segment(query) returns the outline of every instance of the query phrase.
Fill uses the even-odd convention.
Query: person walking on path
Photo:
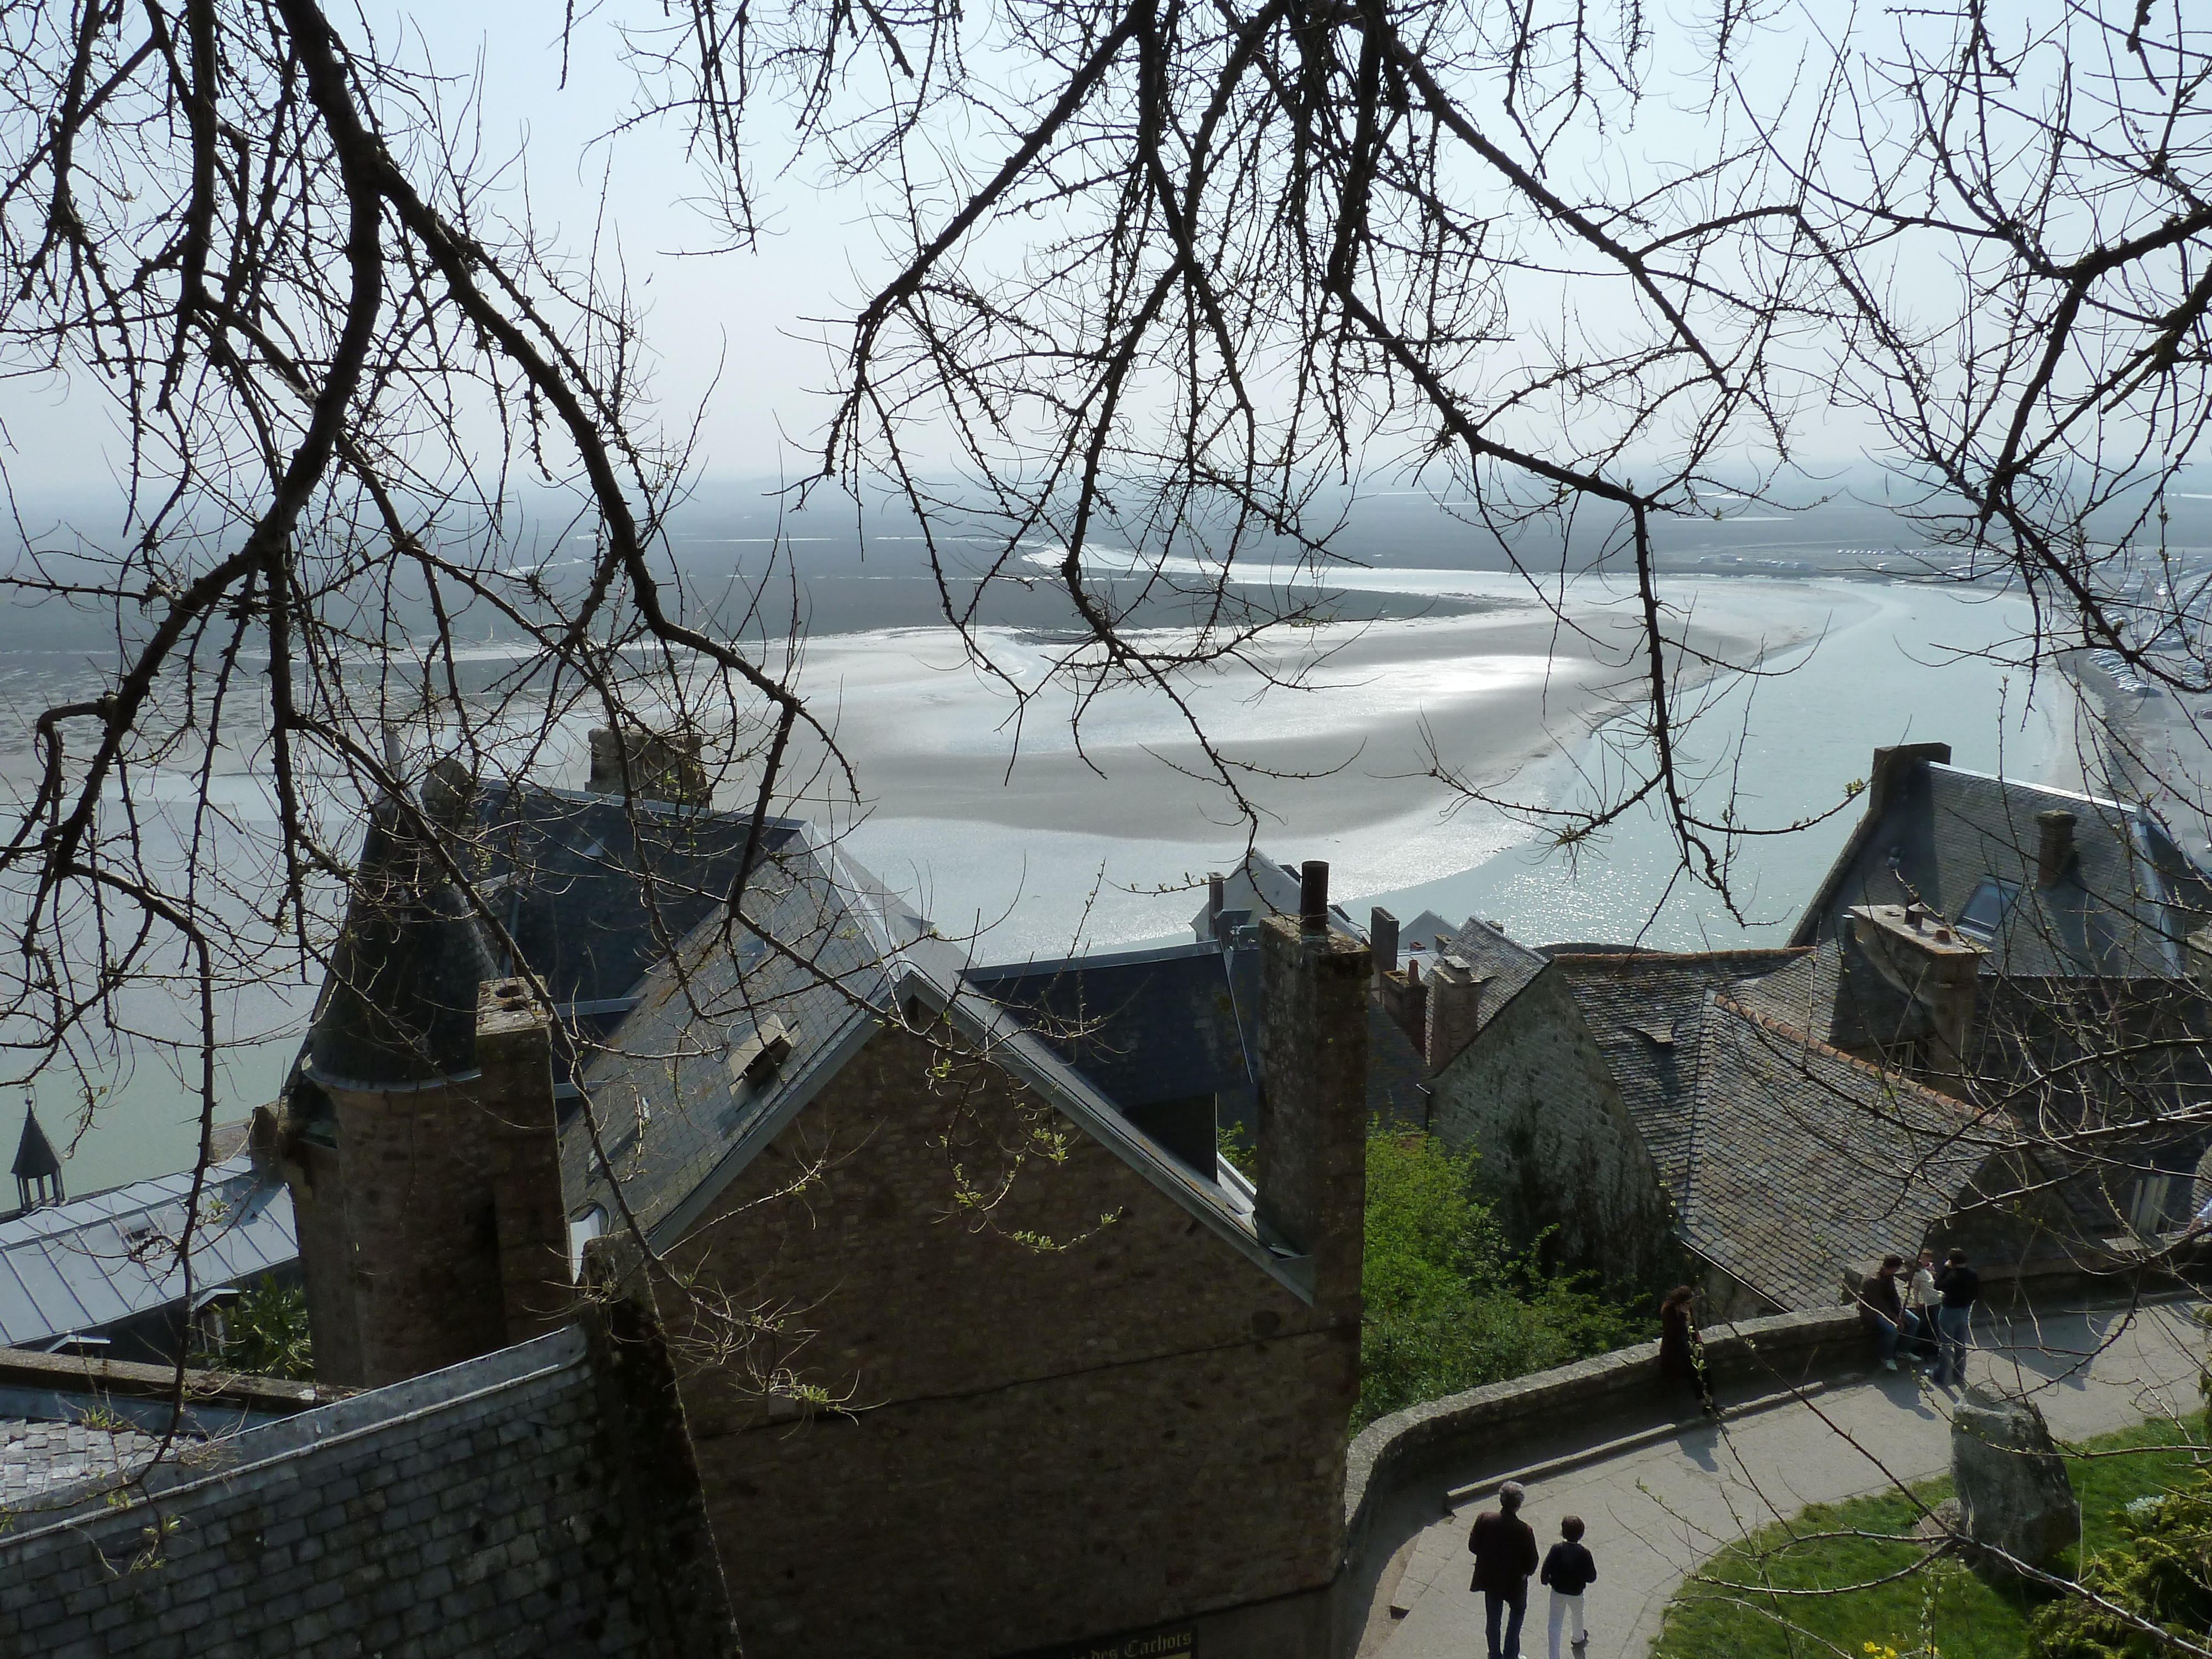
[[[1534,1530],[1517,1515],[1526,1494],[1520,1483],[1509,1481],[1498,1492],[1498,1509],[1482,1512],[1473,1522],[1468,1546],[1476,1559],[1470,1589],[1484,1594],[1488,1659],[1520,1659],[1520,1636],[1525,1617],[1528,1578],[1540,1565]],[[1501,1617],[1508,1613],[1501,1644]]]
[[[1539,1579],[1551,1589],[1548,1615],[1549,1659],[1561,1659],[1562,1626],[1571,1628],[1571,1647],[1578,1653],[1587,1646],[1588,1633],[1583,1616],[1583,1593],[1597,1575],[1593,1556],[1581,1541],[1585,1528],[1580,1517],[1570,1515],[1561,1520],[1562,1541],[1553,1546],[1546,1556]]]
[[[1910,1302],[1918,1322],[1918,1331],[1912,1347],[1917,1358],[1932,1362],[1939,1356],[1939,1344],[1936,1334],[1937,1311],[1942,1304],[1942,1296],[1935,1284],[1936,1255],[1932,1249],[1922,1249],[1910,1281]]]
[[[1879,1341],[1881,1368],[1892,1371],[1898,1370],[1896,1358],[1900,1336],[1910,1336],[1918,1323],[1913,1313],[1904,1305],[1903,1288],[1897,1279],[1904,1261],[1900,1255],[1886,1255],[1876,1273],[1864,1276],[1856,1296],[1862,1321]]]
[[[1660,1306],[1662,1328],[1658,1365],[1662,1377],[1687,1382],[1699,1400],[1701,1409],[1709,1416],[1717,1415],[1706,1371],[1703,1351],[1692,1316],[1692,1287],[1684,1285],[1669,1292]]]
[[[1968,1265],[1965,1250],[1954,1248],[1948,1252],[1946,1266],[1936,1275],[1935,1282],[1942,1301],[1937,1311],[1939,1358],[1933,1380],[1939,1386],[1964,1385],[1966,1355],[1970,1339],[1972,1310],[1979,1295],[1979,1275]]]

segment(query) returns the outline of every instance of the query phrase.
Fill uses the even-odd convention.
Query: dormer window
[[[770,1014],[760,1019],[750,1036],[732,1046],[726,1059],[735,1086],[758,1086],[772,1077],[790,1056],[793,1045],[782,1020]]]
[[[1961,933],[1983,942],[1993,939],[2019,890],[2018,885],[1987,878],[1979,884],[1956,919],[1955,925]]]

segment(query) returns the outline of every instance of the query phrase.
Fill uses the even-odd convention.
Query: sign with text
[[[1187,1623],[1091,1638],[1031,1651],[1019,1659],[1192,1659],[1198,1652],[1195,1625]]]

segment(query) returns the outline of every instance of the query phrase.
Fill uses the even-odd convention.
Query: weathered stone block
[[[1953,1474],[1966,1533],[1972,1542],[2036,1568],[2046,1567],[2064,1549],[2078,1542],[2081,1533],[2080,1506],[2042,1414],[2035,1404],[1977,1385],[1966,1389],[1954,1411],[1952,1437]]]

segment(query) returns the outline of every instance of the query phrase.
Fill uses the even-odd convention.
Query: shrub
[[[223,1313],[219,1345],[203,1357],[204,1363],[245,1374],[305,1381],[313,1378],[313,1357],[303,1289],[281,1285],[272,1276],[264,1274],[253,1287],[244,1291]]]
[[[2120,1541],[2096,1554],[2080,1577],[2081,1589],[2186,1641],[2200,1643],[2212,1620],[2212,1476],[2200,1471],[2192,1485],[2179,1492],[2137,1498],[2114,1516]],[[2030,1653],[2037,1659],[2154,1659],[2179,1650],[2087,1598],[2068,1595],[2039,1611],[2031,1626]]]
[[[1656,1321],[1593,1293],[1577,1276],[1544,1274],[1535,1265],[1534,1249],[1516,1251],[1476,1188],[1477,1154],[1472,1147],[1455,1153],[1431,1135],[1376,1124],[1370,1129],[1367,1153],[1362,1386],[1354,1429],[1405,1406],[1528,1373],[1643,1340],[1653,1334]]]

